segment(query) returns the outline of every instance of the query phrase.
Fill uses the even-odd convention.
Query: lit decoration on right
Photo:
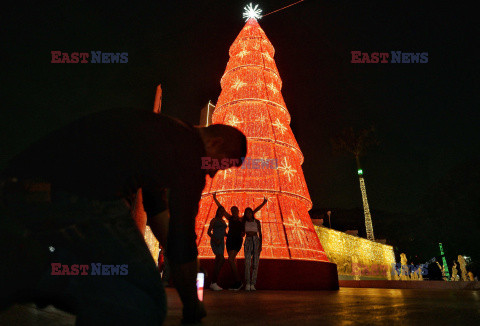
[[[372,241],[359,237],[351,235],[325,227],[315,226],[316,231],[330,262],[337,264],[337,269],[339,278],[344,279],[386,279],[391,280],[392,276],[392,268],[395,264],[395,256],[392,246]]]
[[[344,129],[341,135],[333,143],[335,148],[342,150],[354,155],[357,166],[357,175],[358,173],[364,211],[367,239],[373,241],[374,241],[373,225],[366,193],[365,180],[363,174],[363,170],[361,167],[359,157],[364,154],[366,148],[373,144],[378,143],[374,136],[373,137],[374,128],[372,127],[368,129],[363,129],[359,131],[355,131],[351,128]]]
[[[439,243],[440,252],[442,257],[443,265],[444,272],[447,279],[448,280],[450,279],[450,275],[448,267],[444,253],[443,248],[443,247],[442,243]]]
[[[363,175],[363,171],[362,169],[358,169],[359,180],[362,197],[362,199],[364,210],[365,220],[367,239],[373,241],[374,241],[374,235],[372,221],[367,196],[365,183]]]
[[[281,93],[282,83],[274,59],[274,48],[255,18],[261,17],[259,9],[250,5],[246,9],[245,17],[249,18],[244,27],[231,46],[229,52],[230,58],[221,81],[222,90],[212,116],[212,122],[234,126],[246,135],[248,142],[248,151],[246,161],[240,169],[231,169],[218,173],[213,180],[207,177],[207,183],[202,195],[196,220],[197,243],[200,259],[214,259],[207,232],[209,224],[217,209],[212,197],[213,193],[217,193],[218,199],[229,212],[232,206],[237,206],[242,214],[247,207],[254,208],[261,204],[264,197],[268,198],[267,204],[255,216],[262,222],[263,244],[261,258],[328,262],[328,259],[316,234],[308,212],[312,205],[302,170],[303,156],[290,127],[290,116]],[[259,163],[275,161],[275,168]],[[238,257],[244,258],[243,248]]]

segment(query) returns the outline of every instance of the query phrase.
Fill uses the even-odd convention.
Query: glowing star
[[[245,7],[244,8],[243,18],[245,18],[247,22],[250,18],[259,19],[261,18],[261,14],[262,10],[258,8],[258,4],[254,6],[253,8],[252,3],[251,3]]]
[[[264,156],[260,159],[262,160],[262,164],[264,164],[268,165],[269,161],[269,158],[266,156]]]
[[[249,54],[249,51],[248,51],[244,49],[235,56],[238,56],[243,59],[243,57],[248,54]]]
[[[291,166],[287,161],[286,157],[284,157],[284,161],[283,159],[282,165],[277,168],[278,170],[282,170],[284,175],[286,175],[289,181],[290,182],[291,182],[291,178],[297,171],[291,167]]]
[[[246,50],[247,46],[248,46],[247,42],[243,41],[239,42],[239,43],[242,50]]]
[[[237,91],[241,88],[247,85],[248,84],[242,81],[237,77],[236,81],[235,79],[233,86],[232,84],[233,89],[234,87]]]
[[[274,248],[278,248],[274,246],[268,242],[265,243],[267,244],[262,244],[262,250],[267,250],[269,249],[273,251]]]
[[[260,158],[261,162],[260,164],[262,169],[271,169],[272,167],[271,161],[273,161],[268,158],[268,157],[264,155],[264,156]]]
[[[287,129],[280,121],[277,117],[275,123],[271,124],[274,126],[279,129],[280,133],[283,135]]]
[[[273,83],[272,81],[271,83],[266,86],[272,91],[272,93],[276,95],[279,92]]]
[[[269,61],[273,61],[273,58],[267,53],[262,53],[263,56]]]
[[[237,127],[237,125],[243,123],[243,121],[237,120],[239,119],[235,116],[232,116],[227,122],[227,124],[233,126],[233,127]]]
[[[258,119],[257,121],[263,124],[265,122],[266,118],[263,114]]]
[[[292,230],[297,236],[301,243],[302,247],[304,247],[305,231],[306,228],[300,219],[296,218],[294,213],[291,209],[292,218],[290,219],[290,223],[285,225],[291,226],[293,230]]]

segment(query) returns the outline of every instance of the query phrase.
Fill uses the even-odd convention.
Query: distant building
[[[312,223],[317,226],[323,226],[323,224],[324,220],[322,219],[312,219]]]
[[[357,236],[358,236],[358,230],[346,230],[345,233],[350,235]]]
[[[210,100],[202,109],[200,115],[200,120],[199,124],[204,127],[209,126],[212,122],[212,115],[215,108],[215,105],[212,104]]]

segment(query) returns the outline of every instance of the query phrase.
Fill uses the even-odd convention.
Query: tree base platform
[[[339,284],[336,264],[328,262],[297,260],[269,259],[260,259],[256,287],[259,290],[339,290]],[[225,258],[225,262],[220,272],[217,283],[222,288],[227,289],[234,284],[234,279],[230,265]],[[200,267],[205,271],[205,289],[209,288],[214,267],[214,259],[200,258]],[[244,276],[245,272],[245,261],[242,257],[236,260],[237,268],[242,281],[245,284]]]

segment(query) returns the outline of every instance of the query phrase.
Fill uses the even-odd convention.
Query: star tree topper
[[[258,20],[262,17],[261,14],[262,10],[258,8],[258,3],[254,8],[251,2],[250,4],[245,7],[244,8],[243,18],[245,18],[247,22],[250,18],[253,18]]]

